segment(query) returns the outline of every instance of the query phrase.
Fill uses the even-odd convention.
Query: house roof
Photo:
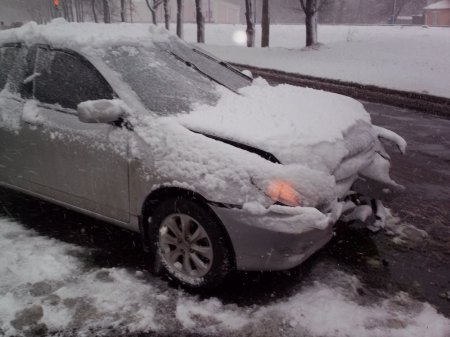
[[[450,9],[450,0],[443,0],[430,5],[424,8],[426,10],[433,10],[446,9]]]

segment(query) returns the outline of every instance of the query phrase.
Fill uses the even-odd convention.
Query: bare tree
[[[134,6],[132,2],[132,0],[129,0],[129,8],[130,18],[130,22],[133,22],[133,11],[135,10]]]
[[[103,11],[104,23],[111,23],[111,15],[110,11],[109,0],[103,0]]]
[[[76,22],[84,22],[85,18],[84,13],[84,8],[83,4],[84,0],[73,0],[73,4],[75,11]]]
[[[126,7],[125,0],[120,0],[120,11],[121,21],[124,22],[126,21]]]
[[[77,23],[78,22],[82,22],[82,15],[80,5],[81,4],[80,0],[74,0],[75,15]]]
[[[71,4],[69,0],[64,0],[66,1],[62,1],[62,9],[64,17],[67,21],[73,21],[73,14],[71,10]]]
[[[158,7],[162,4],[163,0],[145,0],[148,8],[150,11],[152,16],[152,20],[153,24],[157,25],[157,21],[156,12]]]
[[[252,0],[245,0],[245,4],[246,10],[245,14],[247,27],[246,34],[247,32],[247,46],[250,47],[254,47],[255,45],[255,27],[253,19],[253,11]]]
[[[22,4],[22,8],[24,8],[28,13],[33,20],[39,23],[44,23],[51,19],[54,15],[54,11],[53,6],[51,3],[44,0],[36,0],[32,1],[20,0]]]
[[[261,47],[268,47],[269,45],[270,29],[270,23],[269,4],[269,0],[263,0],[262,7],[262,17],[261,22],[262,30]]]
[[[412,2],[416,2],[413,0],[393,0],[392,17],[392,23],[395,24],[397,20],[398,17],[405,6]]]
[[[170,28],[170,15],[169,0],[165,0],[163,1],[164,17],[165,23],[165,27],[168,31]]]
[[[204,43],[205,41],[205,35],[204,26],[205,22],[204,17],[202,11],[202,0],[195,0],[196,9],[196,13],[197,33],[197,42],[200,43]]]
[[[301,7],[305,14],[306,38],[306,46],[310,46],[314,45],[318,43],[318,34],[317,30],[318,22],[318,15],[320,3],[320,0],[300,0]]]
[[[176,29],[177,35],[179,38],[183,38],[184,36],[183,22],[184,10],[184,1],[182,0],[177,0],[177,25]]]
[[[96,0],[91,0],[91,7],[93,16],[95,23],[98,23],[98,18],[96,12]]]

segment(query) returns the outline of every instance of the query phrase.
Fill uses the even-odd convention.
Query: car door
[[[29,138],[27,132],[23,129],[21,120],[27,94],[28,86],[23,82],[32,65],[28,63],[28,49],[18,44],[8,44],[0,47],[0,183],[13,187],[29,190],[30,188],[28,177],[34,174],[35,170],[32,163],[37,163],[36,158],[32,158],[37,152],[33,150],[34,144],[34,140]]]
[[[37,51],[33,79],[33,100],[26,103],[22,118],[24,123],[28,124],[28,131],[34,133],[33,139],[37,145],[35,150],[39,155],[38,163],[33,167],[38,167],[32,179],[35,191],[50,198],[98,215],[126,223],[129,219],[128,166],[128,142],[129,132],[125,129],[109,124],[89,124],[79,121],[76,110],[78,104],[86,100],[109,99],[115,97],[113,90],[100,74],[85,58],[74,52],[62,50],[54,50],[46,46],[38,46]]]

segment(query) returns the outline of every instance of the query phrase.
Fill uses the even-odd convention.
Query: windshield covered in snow
[[[146,48],[130,46],[122,46],[110,47],[104,57],[105,62],[114,70],[120,73],[122,77],[138,95],[147,108],[162,115],[190,111],[195,103],[201,103],[213,105],[217,102],[219,95],[216,88],[216,82],[234,91],[251,84],[251,80],[244,75],[230,68],[216,60],[199,51],[180,44],[170,43],[161,43],[153,48]]]

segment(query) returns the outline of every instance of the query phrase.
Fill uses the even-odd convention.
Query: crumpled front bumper
[[[270,211],[264,214],[253,214],[244,209],[230,208],[211,206],[224,225],[229,235],[235,254],[236,268],[240,270],[255,271],[264,271],[287,270],[299,265],[328,242],[333,237],[333,225],[341,215],[342,207],[341,203],[336,203],[330,213],[322,215],[321,224],[316,228],[304,217],[293,214],[281,214],[274,211]]]
[[[352,186],[351,190],[359,194],[375,199],[387,202],[389,202],[393,200],[397,197],[404,192],[405,188],[400,185],[395,185],[389,184],[365,177],[360,177]]]

